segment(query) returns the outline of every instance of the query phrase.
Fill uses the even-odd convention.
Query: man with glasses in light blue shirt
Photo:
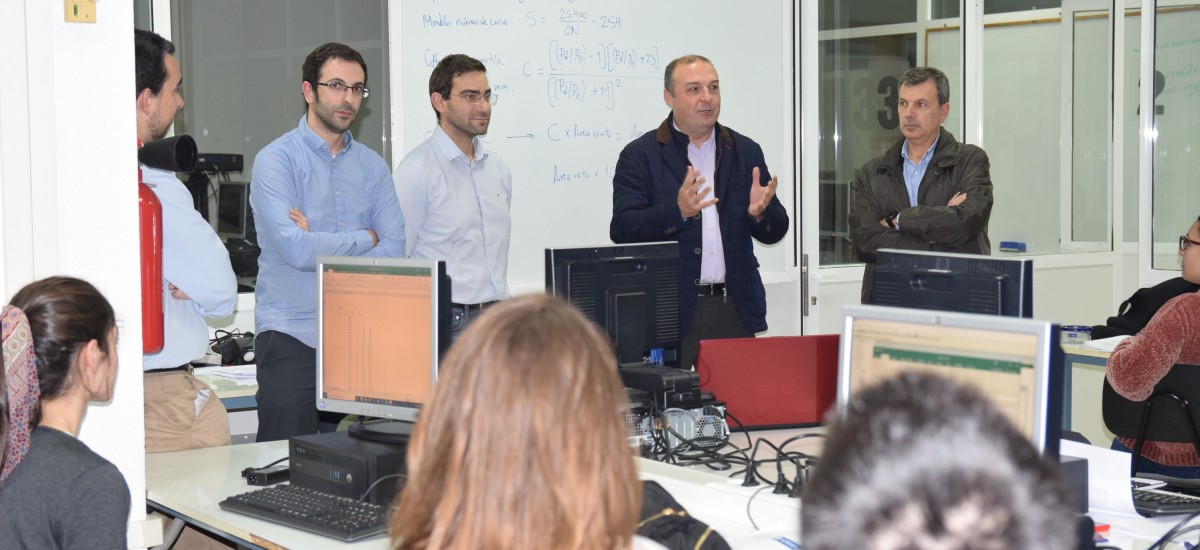
[[[250,198],[261,248],[255,297],[256,351],[259,389],[257,399],[259,426],[257,441],[287,440],[290,436],[334,431],[341,416],[317,412],[315,402],[317,279],[315,271],[318,255],[405,257],[404,221],[386,163],[381,156],[353,139],[349,130],[368,92],[366,63],[358,52],[342,44],[331,43],[318,47],[304,60],[301,89],[308,108],[296,127],[261,150],[254,161]]]
[[[429,83],[430,100],[438,121],[431,137],[410,152],[399,164],[394,175],[395,188],[405,217],[407,251],[410,257],[445,260],[452,283],[452,329],[455,337],[486,307],[510,296],[507,283],[507,270],[511,223],[510,213],[512,182],[511,172],[503,161],[485,148],[479,137],[486,134],[496,96],[492,94],[483,63],[466,55],[454,54],[442,59],[432,72]]]

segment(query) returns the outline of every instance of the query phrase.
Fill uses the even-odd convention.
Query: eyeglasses
[[[1200,245],[1200,241],[1196,241],[1191,239],[1186,236],[1179,236],[1179,251],[1182,252],[1187,249],[1189,245]]]
[[[490,105],[495,105],[498,100],[498,96],[490,92],[484,94],[480,94],[475,92],[466,92],[458,94],[451,94],[456,95],[471,104],[478,104],[482,101],[487,101]]]
[[[323,83],[317,81],[316,85],[325,86],[335,93],[340,93],[344,91],[348,91],[355,95],[365,99],[365,98],[369,97],[369,89],[361,85],[357,85],[351,86],[339,81],[331,81]]]

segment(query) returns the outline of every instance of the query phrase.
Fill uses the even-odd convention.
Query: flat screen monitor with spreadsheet
[[[317,404],[318,410],[359,415],[377,420],[351,425],[350,434],[370,439],[403,440],[421,408],[431,394],[442,350],[449,342],[450,286],[443,261],[357,257],[319,257],[318,262],[318,294]]]
[[[1062,423],[1062,380],[1063,358],[1057,326],[1049,322],[1028,319],[874,306],[845,306],[840,354],[838,393],[838,407],[844,408],[851,394],[860,388],[904,371],[921,371],[934,373],[973,387],[990,397],[1000,410],[1047,456],[1057,457]]]

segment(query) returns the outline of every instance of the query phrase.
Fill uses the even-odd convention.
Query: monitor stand
[[[396,420],[382,419],[363,420],[360,418],[358,422],[351,424],[347,430],[350,436],[361,439],[381,443],[407,445],[414,423]]]

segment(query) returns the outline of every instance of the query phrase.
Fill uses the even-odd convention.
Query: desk
[[[1102,446],[1106,445],[1113,437],[1104,425],[1101,412],[1101,398],[1107,360],[1111,353],[1077,346],[1064,346],[1064,382],[1063,419],[1064,427],[1080,433],[1093,443]]]
[[[249,517],[221,510],[217,504],[226,497],[253,489],[240,476],[240,471],[247,466],[263,466],[288,455],[287,441],[216,447],[146,455],[146,475],[147,505],[171,517],[177,517],[236,543],[253,548],[343,548],[384,550],[389,547],[387,538],[380,536],[350,544]]]
[[[254,374],[256,365],[242,365],[229,367],[200,367],[193,370],[194,376],[206,384],[215,391],[227,410],[231,411],[252,409],[256,408],[256,394],[258,387],[256,382],[252,384],[238,384],[235,380],[217,375],[218,372],[242,373]]]
[[[238,544],[254,547],[384,549],[388,547],[388,538],[380,536],[348,544],[246,516],[221,510],[217,504],[226,497],[251,490],[238,473],[247,466],[262,466],[287,455],[287,442],[275,441],[146,455],[147,505],[171,517],[178,517]],[[728,539],[735,548],[747,545],[756,538],[771,538],[775,534],[789,534],[794,538],[799,531],[799,500],[771,494],[770,487],[760,492],[761,487],[741,487],[740,480],[698,469],[688,469],[638,458],[637,464],[642,478],[658,481],[694,516],[710,525]],[[761,531],[757,535],[747,516],[747,505]],[[771,437],[780,441],[790,432],[784,431]]]
[[[345,543],[219,509],[218,503],[226,497],[250,490],[238,473],[244,467],[265,465],[287,454],[286,442],[270,442],[163,453],[147,454],[146,461],[147,504],[152,508],[225,537],[230,541],[254,548],[278,546],[289,548],[387,549],[388,538],[380,536],[354,543]],[[728,540],[733,548],[754,546],[776,534],[794,534],[799,532],[799,501],[770,493],[770,489],[740,487],[740,481],[699,469],[689,469],[636,458],[641,478],[659,482],[694,516],[712,526]],[[1093,510],[1091,514],[1097,521],[1112,524],[1111,544],[1124,549],[1144,549],[1182,517],[1149,519],[1111,516]],[[778,430],[756,434],[778,444],[791,435],[815,430]],[[810,453],[819,452],[822,439],[812,438],[788,447]],[[756,534],[746,516],[748,506],[761,530]]]

